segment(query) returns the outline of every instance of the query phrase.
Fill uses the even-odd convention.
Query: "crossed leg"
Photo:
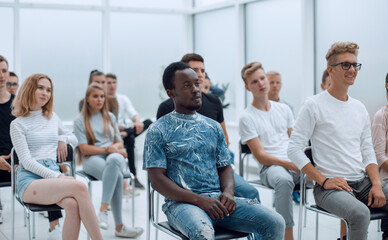
[[[23,201],[27,203],[41,204],[43,205],[56,204],[65,209],[66,213],[63,229],[63,238],[70,239],[78,239],[80,228],[80,222],[82,221],[91,238],[98,240],[103,239],[99,228],[94,208],[91,202],[87,188],[83,183],[67,177],[66,178],[48,179],[41,179],[32,181],[24,193],[23,197]]]

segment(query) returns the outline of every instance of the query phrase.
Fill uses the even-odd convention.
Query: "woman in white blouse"
[[[372,139],[377,161],[379,166],[380,172],[380,178],[383,185],[388,184],[388,124],[388,105],[385,105],[377,111],[374,117],[371,128]],[[381,229],[383,233],[382,240],[388,240],[388,219],[383,219],[381,223]],[[387,73],[385,82],[386,94],[388,100],[388,73]]]
[[[78,239],[81,220],[92,239],[102,239],[94,209],[89,196],[88,190],[84,183],[77,181],[72,177],[66,176],[60,173],[57,163],[57,155],[60,162],[65,161],[67,154],[66,144],[77,145],[77,138],[68,130],[63,125],[59,118],[53,111],[53,85],[51,80],[48,76],[41,74],[33,74],[24,81],[12,105],[13,107],[12,114],[17,118],[11,123],[10,132],[12,142],[18,156],[20,165],[17,169],[17,177],[16,188],[19,195],[25,203],[29,203],[45,205],[56,204],[65,209],[66,213],[66,217],[64,221],[62,235],[63,239]]]

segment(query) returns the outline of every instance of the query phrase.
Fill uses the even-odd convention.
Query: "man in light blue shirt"
[[[143,168],[147,170],[153,188],[167,198],[163,209],[171,225],[190,239],[214,239],[214,225],[233,230],[243,232],[254,233],[262,239],[283,239],[285,224],[283,218],[273,210],[265,207],[256,200],[234,197],[234,181],[229,154],[221,126],[213,120],[201,115],[195,112],[201,107],[202,102],[199,81],[195,72],[187,65],[181,62],[169,64],[163,75],[163,83],[168,95],[174,101],[175,111],[162,117],[150,127],[146,137],[144,152],[144,163]]]

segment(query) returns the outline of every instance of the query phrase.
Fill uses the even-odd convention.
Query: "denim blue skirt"
[[[26,189],[31,182],[35,180],[42,179],[44,179],[42,177],[33,173],[28,170],[25,169],[21,163],[17,168],[16,173],[16,190],[20,199],[23,199],[23,195]],[[61,173],[60,170],[59,166],[57,165],[56,161],[52,160],[38,160],[37,162],[42,165],[50,169],[59,173]]]

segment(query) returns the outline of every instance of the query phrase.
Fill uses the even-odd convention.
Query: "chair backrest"
[[[304,150],[304,154],[305,152],[306,157],[308,157],[308,158],[314,167],[315,165],[315,163],[312,156],[312,151],[311,146],[306,147]]]
[[[251,152],[247,144],[242,144],[240,140],[239,145],[239,174],[242,178],[244,174],[244,163],[243,165],[244,160],[247,155],[251,154]]]
[[[240,141],[240,145],[241,153],[246,154],[251,154],[251,151],[247,144],[242,144]]]

